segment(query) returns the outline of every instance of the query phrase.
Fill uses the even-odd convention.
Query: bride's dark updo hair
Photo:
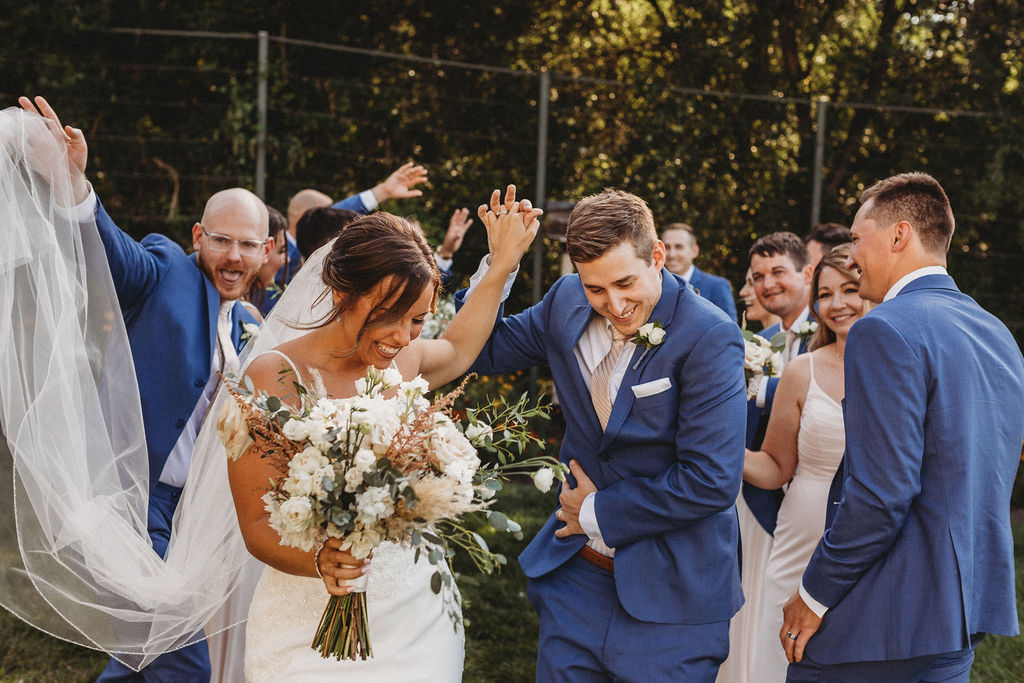
[[[327,288],[318,300],[336,293],[341,296],[329,312],[313,326],[323,327],[337,321],[363,296],[374,293],[379,286],[378,302],[360,331],[357,343],[366,329],[386,326],[400,319],[429,286],[433,291],[431,311],[435,310],[441,281],[435,258],[423,235],[404,219],[386,212],[378,212],[359,218],[345,226],[335,241],[323,263],[322,280]]]

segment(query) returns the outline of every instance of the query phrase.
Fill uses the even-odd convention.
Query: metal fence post
[[[258,72],[257,95],[257,109],[258,115],[254,186],[256,195],[265,200],[266,159],[267,115],[267,105],[268,95],[267,91],[269,48],[269,33],[265,31],[258,31]]]
[[[820,221],[822,199],[824,152],[827,117],[828,99],[822,96],[815,102],[817,118],[814,156],[813,179],[810,229],[822,221]]]
[[[538,208],[546,209],[546,163],[548,139],[548,127],[550,88],[550,73],[546,70],[542,70],[539,75],[538,116],[537,150],[535,196]],[[539,231],[533,246],[533,256],[532,271],[533,275],[532,290],[532,300],[535,304],[541,300],[543,293],[544,244],[543,231]],[[530,369],[529,391],[532,399],[536,400],[539,393],[538,386],[538,370],[535,366]]]

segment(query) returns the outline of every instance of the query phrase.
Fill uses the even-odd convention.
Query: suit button
[[[200,378],[195,380],[194,385],[195,387],[199,388],[204,386],[205,382]]]
[[[176,428],[180,429],[184,427],[185,423],[186,422],[182,419],[178,419],[175,424]]]

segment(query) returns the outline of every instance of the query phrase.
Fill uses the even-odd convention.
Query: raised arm
[[[808,359],[805,354],[791,361],[779,381],[766,434],[760,451],[746,450],[743,474],[744,480],[760,488],[771,490],[777,489],[791,479],[797,466],[797,441],[803,404],[809,384]]]
[[[478,213],[488,233],[490,267],[450,324],[441,338],[436,340],[416,340],[414,344],[419,352],[419,372],[434,387],[447,383],[465,372],[477,357],[490,336],[500,304],[504,282],[517,267],[520,259],[532,242],[539,227],[540,210],[533,208],[529,200],[515,201],[515,185],[508,185],[504,203],[500,202],[500,193],[497,189],[492,193],[489,210],[487,205],[480,205]]]

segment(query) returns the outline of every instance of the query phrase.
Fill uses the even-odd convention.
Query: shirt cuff
[[[767,387],[769,379],[767,375],[762,375],[760,381],[755,401],[758,408],[764,408],[766,401]]]
[[[489,266],[489,253],[481,258],[480,264],[477,270],[470,279],[470,285],[464,298],[467,300],[472,291],[487,273]],[[503,286],[501,301],[504,302],[508,297],[517,275],[519,271],[518,265],[515,270],[507,276],[506,280]]]
[[[65,215],[80,224],[94,221],[96,208],[98,200],[94,190],[90,184],[90,188],[87,197],[79,204],[69,207],[60,207],[61,211],[66,212]]]
[[[829,608],[814,599],[806,590],[802,582],[800,583],[799,590],[800,596],[807,606],[817,615],[819,619],[823,617]]]
[[[445,271],[450,271],[453,263],[453,258],[444,258],[435,250],[434,254],[437,265],[440,270]]]
[[[580,508],[579,517],[580,526],[591,540],[604,542],[596,516],[595,505],[595,500],[596,492],[592,492],[586,496]]]
[[[368,213],[376,209],[379,205],[379,203],[371,190],[365,190],[359,194],[359,198]]]

